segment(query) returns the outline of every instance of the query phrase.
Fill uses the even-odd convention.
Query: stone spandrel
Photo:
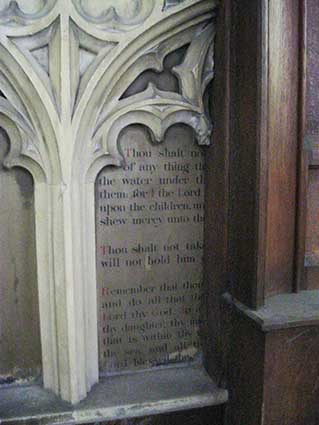
[[[97,260],[99,320],[99,360],[101,373],[150,368],[158,366],[191,361],[201,355],[200,330],[205,321],[205,298],[203,294],[203,268],[202,264],[204,215],[204,158],[202,148],[198,147],[190,130],[184,127],[174,128],[169,131],[165,141],[160,144],[151,144],[143,128],[136,127],[126,130],[121,140],[121,148],[126,162],[123,168],[105,168],[97,179]]]

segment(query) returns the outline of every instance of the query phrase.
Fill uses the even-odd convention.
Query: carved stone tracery
[[[0,23],[5,24],[17,26],[20,25],[25,25],[38,20],[48,14],[55,4],[55,0],[47,0],[31,1],[29,2],[21,0],[0,0]]]
[[[11,139],[11,149],[5,163],[6,167],[19,166],[27,168],[33,175],[35,186],[37,251],[44,385],[74,404],[83,398],[98,379],[95,244],[94,183],[98,172],[108,164],[121,166],[123,160],[118,143],[119,133],[129,125],[138,123],[146,126],[155,141],[161,142],[168,128],[180,122],[191,126],[200,145],[209,145],[212,128],[204,106],[203,98],[206,87],[213,77],[214,1],[210,0],[129,0],[115,1],[89,0],[26,0],[14,1],[0,0],[0,89],[6,97],[0,97],[0,123]],[[136,78],[147,70],[162,71],[165,56],[188,44],[183,62],[173,69],[180,86],[180,93],[164,91],[151,84],[143,92],[127,97],[122,96]]]
[[[156,0],[148,0],[147,2],[143,0],[124,0],[115,3],[113,0],[106,0],[102,2],[98,0],[73,0],[74,5],[79,13],[87,20],[101,29],[116,31],[127,31],[146,20],[150,15],[154,8]]]

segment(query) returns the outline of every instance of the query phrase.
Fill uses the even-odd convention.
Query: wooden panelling
[[[264,361],[265,335],[259,330],[257,325],[250,319],[233,311],[232,322],[232,335],[229,361],[229,387],[230,397],[229,408],[227,414],[227,425],[262,425],[263,384],[264,376]]]
[[[319,133],[319,93],[318,89],[319,75],[319,28],[318,24],[319,8],[319,4],[317,0],[305,0],[307,11],[306,19],[307,19],[306,25],[307,47],[307,66],[306,70],[307,74],[306,99],[306,135],[314,135]]]
[[[232,292],[235,297],[250,307],[262,306],[265,297],[293,290],[295,247],[298,139],[299,48],[299,2],[269,0],[259,1],[232,1],[231,64],[231,73],[230,190],[230,242],[229,246]]]
[[[317,88],[319,83],[319,30],[318,26],[319,4],[316,0],[304,0],[304,65],[302,70],[303,74],[303,90],[301,94],[303,98],[302,107],[300,111],[302,118],[302,125],[300,137],[301,153],[299,176],[299,196],[298,203],[299,207],[298,234],[297,242],[298,246],[297,259],[297,288],[306,289],[315,289],[319,288],[319,256],[318,252],[319,240],[319,230],[318,225],[319,203],[318,192],[319,180],[319,93]]]
[[[227,235],[228,187],[229,125],[229,64],[230,0],[225,0],[221,6],[218,17],[215,50],[215,75],[212,93],[212,111],[214,126],[212,146],[206,149],[206,162],[205,243],[204,255],[205,281],[208,298],[208,316],[209,330],[208,334],[209,340],[205,345],[207,349],[206,356],[208,370],[221,381],[223,372],[222,364],[225,353],[225,339],[222,333],[222,324],[220,300],[220,295],[226,290],[227,282]]]
[[[306,254],[305,259],[306,275],[307,289],[319,289],[319,169],[309,169],[307,197],[307,219],[306,242]]]
[[[308,196],[307,221],[306,255],[306,264],[311,267],[318,266],[319,268],[319,169],[315,169],[309,171]],[[318,284],[319,287],[319,281]]]
[[[306,71],[307,69],[307,5],[305,0],[301,0],[299,10],[300,14],[299,25],[299,84],[299,96],[298,119],[299,128],[298,135],[298,156],[297,189],[296,224],[296,236],[295,243],[296,245],[293,289],[296,292],[303,287],[304,277],[305,238],[306,233],[307,193],[308,167],[309,156],[306,148],[304,139],[306,124],[306,93],[308,80]]]
[[[262,292],[257,284],[258,276],[263,283],[263,269],[264,255],[260,256],[256,255],[259,250],[263,251],[264,245],[260,243],[259,234],[264,232],[265,224],[264,215],[260,218],[259,211],[265,211],[264,204],[266,199],[265,182],[266,171],[260,172],[266,164],[262,153],[264,149],[264,143],[260,144],[260,139],[263,135],[260,126],[260,115],[263,107],[262,96],[266,91],[259,85],[266,83],[262,61],[267,61],[265,54],[265,40],[261,40],[262,26],[266,24],[263,2],[257,1],[244,0],[242,1],[232,1],[231,20],[231,61],[230,65],[231,73],[230,102],[231,110],[230,147],[230,182],[229,241],[230,279],[234,296],[250,306],[254,306],[262,302]]]
[[[318,405],[319,389],[319,366],[318,362],[319,350],[319,327],[303,327],[305,328],[290,329],[273,332],[267,336],[266,345],[265,380],[264,419],[263,425],[317,425],[319,422],[319,409]]]
[[[306,267],[305,279],[307,283],[307,288],[312,289],[319,289],[319,267]]]
[[[232,319],[225,337],[228,342],[228,386],[230,397],[227,425],[318,425],[319,365],[318,293],[306,291],[296,294],[291,292],[301,289],[319,289],[319,269],[317,265],[317,253],[319,245],[319,90],[319,26],[319,2],[315,0],[295,0],[240,1],[232,0],[230,101],[231,105],[230,136],[230,209],[229,243],[231,296],[223,296],[233,306]]]
[[[298,31],[299,19],[299,2],[287,0],[270,0],[269,5],[269,76],[268,141],[269,145],[268,168],[267,248],[265,290],[265,296],[273,295],[277,293],[288,292],[292,290],[294,263],[294,252],[296,197],[297,141],[298,122],[297,118],[298,110],[298,59],[299,35]]]
[[[279,295],[271,298],[265,307],[258,311],[247,309],[243,304],[239,304],[229,297],[223,297],[232,312],[230,351],[228,367],[230,401],[226,425],[319,425],[319,409],[318,405],[319,387],[319,366],[318,362],[319,350],[319,337],[318,316],[316,308],[318,304],[318,296],[317,291],[305,291],[299,294]]]

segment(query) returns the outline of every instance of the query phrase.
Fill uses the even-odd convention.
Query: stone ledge
[[[227,402],[228,394],[226,390],[218,388],[201,366],[188,366],[119,375],[103,378],[100,383],[95,386],[85,400],[74,406],[62,401],[50,391],[44,390],[40,385],[0,388],[0,424],[26,423],[39,424],[75,424],[104,421],[145,416],[218,405]]]

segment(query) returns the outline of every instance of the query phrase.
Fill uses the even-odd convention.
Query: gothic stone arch
[[[0,124],[10,136],[11,150],[5,161],[6,167],[21,166],[29,170],[33,176],[35,184],[37,258],[44,385],[66,400],[75,403],[86,397],[87,393],[98,380],[98,367],[95,246],[94,181],[99,171],[107,164],[121,165],[122,158],[118,146],[118,137],[122,129],[132,123],[140,123],[149,128],[154,140],[161,141],[167,129],[177,123],[186,123],[194,129],[198,143],[204,145],[209,144],[212,129],[205,111],[203,100],[204,91],[213,76],[214,0],[123,0],[119,1],[61,0],[0,0],[0,89],[4,95],[0,100]],[[181,86],[180,93],[163,92],[151,84],[144,92],[122,99],[123,93],[140,74],[149,69],[162,71],[165,55],[187,44],[188,48],[183,63],[173,70]]]

